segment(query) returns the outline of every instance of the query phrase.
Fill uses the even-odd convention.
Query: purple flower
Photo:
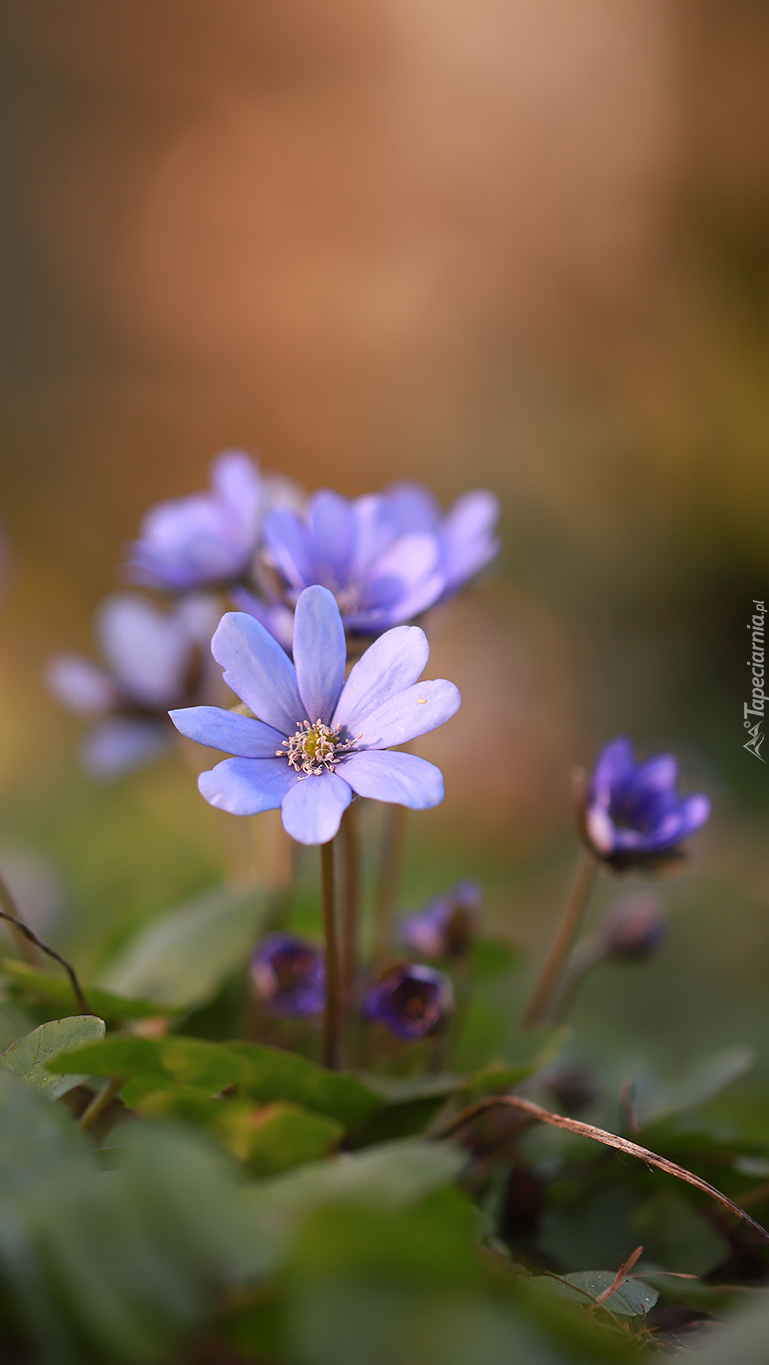
[[[418,533],[434,535],[440,546],[440,566],[445,582],[441,600],[451,597],[488,563],[498,552],[501,543],[494,531],[500,515],[500,501],[488,490],[473,490],[460,497],[445,515],[429,489],[417,483],[403,482],[390,486],[385,495],[402,533]]]
[[[325,967],[323,954],[307,941],[292,934],[277,932],[266,937],[258,946],[251,959],[251,974],[257,993],[270,1014],[281,1017],[304,1017],[320,1013],[325,1007]]]
[[[590,846],[598,857],[621,871],[633,865],[650,865],[680,855],[678,846],[705,823],[710,813],[710,800],[703,794],[682,796],[677,792],[678,766],[673,755],[661,754],[636,765],[631,742],[622,736],[610,742],[600,753],[591,779],[584,812],[585,835]]]
[[[83,765],[93,776],[104,779],[116,777],[158,756],[171,742],[174,734],[167,717],[169,706],[198,699],[202,687],[210,639],[220,614],[209,598],[190,597],[168,614],[141,598],[129,593],[113,595],[102,604],[96,618],[96,635],[107,668],[101,668],[81,656],[61,653],[50,660],[46,674],[48,686],[59,702],[74,713],[94,723],[86,735],[82,750]]]
[[[305,514],[284,508],[273,511],[264,524],[264,543],[282,590],[281,600],[293,607],[305,587],[322,585],[335,595],[347,631],[372,636],[416,617],[437,601],[445,589],[445,578],[440,565],[440,545],[435,532],[403,530],[388,497],[372,495],[349,501],[330,491],[320,491],[311,498]],[[259,613],[270,629],[273,624]]]
[[[142,585],[185,593],[203,587],[219,587],[240,578],[251,567],[265,515],[278,502],[293,501],[295,495],[287,484],[280,480],[263,478],[253,461],[242,451],[226,451],[212,463],[210,491],[160,503],[149,511],[141,524],[140,538],[129,547],[129,573],[132,581]]]
[[[449,978],[443,973],[426,965],[412,964],[396,968],[369,991],[364,1002],[364,1014],[371,1020],[382,1024],[398,1037],[407,1041],[414,1041],[422,1038],[445,1022],[453,1007],[453,993]]]
[[[315,845],[332,840],[353,794],[421,809],[437,805],[443,798],[443,780],[439,768],[412,754],[385,751],[438,727],[457,711],[461,698],[456,686],[445,680],[416,683],[430,656],[425,633],[416,627],[399,627],[384,634],[367,649],[345,680],[346,642],[340,611],[331,592],[317,585],[301,593],[295,615],[292,662],[273,636],[256,620],[243,612],[225,614],[211,643],[214,657],[224,668],[224,680],[253,713],[249,716],[207,706],[171,711],[172,719],[181,733],[211,747],[235,755],[200,775],[199,790],[212,805],[244,817],[280,806],[285,830],[300,843]]]
[[[421,911],[405,918],[401,923],[399,932],[401,940],[408,948],[430,958],[461,957],[469,947],[482,906],[482,897],[479,885],[469,880],[457,884],[443,896],[435,898]]]

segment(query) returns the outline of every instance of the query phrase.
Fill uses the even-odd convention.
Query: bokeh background
[[[0,664],[0,860],[29,910],[88,972],[141,921],[220,876],[233,823],[203,805],[183,757],[171,757],[115,787],[94,787],[77,771],[77,725],[46,696],[40,672],[53,649],[88,649],[94,605],[118,583],[122,547],[150,503],[202,487],[214,452],[239,445],[305,485],[359,494],[400,476],[425,480],[446,502],[470,486],[491,486],[503,499],[505,550],[495,576],[431,622],[434,670],[461,685],[463,712],[422,750],[446,768],[447,801],[411,824],[406,900],[442,889],[454,874],[484,878],[494,926],[535,956],[541,952],[574,857],[568,773],[617,731],[631,734],[644,752],[670,746],[682,756],[688,785],[712,793],[715,813],[687,872],[662,888],[674,918],[669,945],[644,971],[600,970],[576,1014],[583,1050],[624,1044],[672,1062],[710,1046],[767,1038],[769,772],[742,749],[746,627],[752,600],[768,593],[769,431],[769,9],[758,0],[331,0],[164,0],[160,3],[30,0],[0,12],[0,517],[5,533]],[[596,904],[617,893],[607,877]]]

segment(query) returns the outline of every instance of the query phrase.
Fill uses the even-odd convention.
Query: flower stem
[[[326,965],[326,994],[324,1028],[324,1065],[333,1070],[339,1068],[339,1051],[342,997],[341,993],[340,970],[335,907],[334,853],[332,840],[320,846],[322,903]]]
[[[53,949],[41,941],[18,916],[18,911],[11,893],[4,879],[0,876],[0,918],[10,922],[24,939],[32,944],[61,965],[67,973],[79,1008],[83,1014],[91,1015],[95,1012],[89,1006],[74,969],[70,963]]]
[[[349,1030],[355,1003],[360,913],[360,867],[358,813],[357,803],[353,802],[346,810],[341,826],[343,861],[343,892],[341,948],[341,969],[343,1028]]]
[[[579,863],[555,937],[522,1019],[523,1026],[529,1028],[541,1023],[546,1016],[568,955],[573,945],[598,868],[598,862],[592,853],[586,850]]]
[[[399,897],[407,821],[407,809],[400,805],[393,804],[385,806],[375,906],[375,936],[374,951],[377,958],[385,957],[392,952],[392,941]]]
[[[123,1078],[111,1078],[93,1098],[79,1119],[79,1126],[84,1131],[89,1131],[111,1101],[119,1092],[123,1084]]]

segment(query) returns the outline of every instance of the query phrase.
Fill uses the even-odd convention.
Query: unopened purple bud
[[[323,954],[310,943],[294,935],[276,932],[266,937],[258,946],[251,959],[251,974],[256,992],[270,1014],[282,1017],[303,1017],[321,1013],[325,1002],[325,966]]]
[[[619,900],[608,910],[602,933],[606,956],[616,959],[629,961],[642,960],[651,956],[658,950],[667,935],[668,923],[661,901],[653,895],[639,893]]]
[[[426,965],[411,964],[396,968],[369,991],[364,1003],[364,1012],[367,1017],[382,1024],[398,1037],[407,1041],[415,1041],[438,1029],[451,1013],[454,1004],[451,983],[446,975]]]
[[[401,923],[399,932],[401,940],[405,946],[430,958],[461,957],[467,952],[475,932],[482,907],[482,893],[479,885],[471,881],[462,881],[444,895],[433,900],[421,911],[405,918]]]

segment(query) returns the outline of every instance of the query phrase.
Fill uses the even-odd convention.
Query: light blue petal
[[[182,686],[190,655],[191,645],[188,633],[177,612],[166,613],[136,594],[118,593],[105,599],[97,614],[96,632],[104,655],[124,693],[133,700],[145,705],[165,709],[182,699]]]
[[[257,717],[287,735],[294,734],[300,722],[307,716],[298,691],[294,665],[279,644],[260,622],[245,613],[226,613],[219,624],[211,645],[213,656],[224,668],[224,680]]]
[[[401,744],[435,729],[447,721],[456,713],[461,703],[461,695],[454,684],[446,680],[435,680],[417,684],[393,696],[359,720],[354,728],[350,726],[350,736],[358,747],[369,749],[383,749]]]
[[[265,520],[263,531],[264,540],[279,570],[292,588],[300,590],[312,581],[311,535],[305,519],[293,510],[280,508],[270,513]]]
[[[324,587],[313,586],[306,589],[299,598],[295,612],[293,649],[298,689],[308,717],[313,722],[319,719],[328,724],[335,710],[344,681],[346,661],[346,640],[340,612],[333,594]]]
[[[338,831],[342,815],[352,799],[352,793],[349,784],[335,773],[327,772],[319,775],[304,778],[296,783],[282,803],[282,820],[287,833],[298,842],[308,845],[318,845],[330,841]]]
[[[383,635],[368,648],[352,669],[342,692],[333,720],[334,724],[345,725],[351,733],[357,733],[362,719],[395,694],[401,693],[419,678],[429,660],[429,645],[425,634],[419,627],[399,626]]]
[[[235,815],[249,816],[279,807],[287,793],[298,780],[298,776],[283,758],[257,759],[235,757],[224,760],[213,769],[200,774],[198,785],[200,792],[211,805]]]
[[[49,690],[61,704],[76,714],[86,716],[103,713],[118,705],[120,698],[119,691],[103,671],[86,659],[73,654],[58,654],[49,660],[45,675]]]
[[[181,734],[199,743],[226,753],[249,759],[263,759],[275,757],[282,744],[284,737],[281,733],[260,721],[213,706],[199,706],[170,711],[169,716]]]
[[[438,805],[444,798],[444,785],[442,773],[434,764],[409,753],[371,751],[352,755],[340,764],[337,771],[358,795],[377,800],[405,805],[413,809],[425,809]]]
[[[330,568],[337,579],[342,579],[346,574],[353,556],[355,545],[355,523],[352,505],[339,495],[329,490],[321,490],[311,500],[308,515],[312,534],[313,552],[318,568]]]
[[[92,776],[101,780],[114,779],[156,758],[167,748],[173,736],[170,728],[161,720],[125,718],[121,717],[104,721],[88,732],[84,739],[81,750],[83,765]]]

